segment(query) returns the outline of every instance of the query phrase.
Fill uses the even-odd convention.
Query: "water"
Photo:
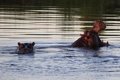
[[[37,79],[44,80],[81,80],[79,79],[88,80],[119,80],[120,76],[120,15],[119,17],[120,12],[120,8],[115,8],[113,12],[104,13],[104,11],[99,11],[95,13],[91,13],[91,12],[95,12],[94,10],[88,13],[87,15],[87,10],[84,12],[83,8],[76,7],[66,8],[58,6],[22,6],[24,7],[18,6],[1,6],[0,9],[0,80],[39,80]],[[103,47],[98,50],[93,50],[81,48],[73,48],[69,46],[76,40],[76,39],[80,37],[79,33],[83,33],[83,31],[92,27],[92,23],[97,19],[101,19],[105,22],[107,26],[106,30],[100,33],[100,37],[106,42],[107,40],[110,44],[111,45],[108,47]],[[35,45],[35,50],[33,54],[20,55],[16,54],[17,44],[19,42],[33,42],[33,40],[36,44]],[[88,7],[84,9],[89,9],[89,7]]]

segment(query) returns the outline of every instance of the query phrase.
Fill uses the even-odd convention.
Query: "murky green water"
[[[81,3],[81,6],[75,5],[66,5],[53,5],[49,4],[48,6],[46,5],[39,6],[37,5],[18,6],[2,5],[0,7],[0,80],[39,80],[37,79],[44,80],[81,80],[79,79],[88,80],[119,80],[120,72],[120,9],[118,6],[114,7],[111,7],[115,5],[106,6],[108,5],[106,4],[102,5],[102,3],[96,7],[89,2],[85,4],[84,0],[83,2],[84,4]],[[93,22],[98,19],[102,19],[105,22],[107,26],[106,30],[100,33],[100,37],[105,41],[108,41],[111,45],[108,47],[103,47],[96,51],[92,50],[81,49],[75,48],[71,48],[70,46],[76,39],[80,37],[80,33],[83,33],[83,31],[92,27]],[[34,54],[30,55],[20,55],[16,54],[17,43],[20,42],[33,42],[33,40],[36,44],[35,45],[35,50]],[[94,57],[94,55],[98,55],[98,57]]]

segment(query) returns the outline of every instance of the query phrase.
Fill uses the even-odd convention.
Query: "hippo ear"
[[[19,45],[22,43],[18,42],[18,46]]]
[[[32,46],[36,45],[35,44],[35,42],[32,42]]]

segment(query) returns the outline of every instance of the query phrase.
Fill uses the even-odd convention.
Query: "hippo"
[[[84,31],[83,35],[82,33],[80,38],[79,38],[74,42],[73,43],[71,46],[74,47],[85,47],[94,49],[97,48],[105,46],[108,46],[109,44],[107,41],[106,43],[101,40],[98,33],[106,28],[106,26],[104,22],[100,20],[98,20],[94,22],[93,27],[92,29],[85,31]]]
[[[93,26],[91,30],[92,31],[96,32],[97,33],[98,33],[103,30],[105,30],[106,26],[106,24],[101,20],[96,20],[93,24]]]
[[[18,46],[17,50],[18,54],[22,54],[33,53],[34,49],[35,42],[29,43],[22,43],[18,42]]]

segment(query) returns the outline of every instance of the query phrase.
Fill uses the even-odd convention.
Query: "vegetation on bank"
[[[84,6],[86,5],[87,6],[92,6],[96,7],[100,5],[113,6],[120,6],[120,0],[0,0],[0,4],[5,5],[31,5],[46,6],[64,6],[62,7],[67,6],[79,7]]]
[[[92,14],[93,15],[95,16],[97,14],[99,16],[106,13],[113,13],[116,9],[120,7],[120,0],[0,0],[0,7],[6,7],[11,8],[9,7],[17,8],[19,10],[23,10],[34,9],[32,8],[37,9],[41,9],[43,5],[44,6],[48,7],[50,6],[54,7],[54,6],[59,8],[63,8],[59,11],[62,12],[64,13],[64,15],[68,15],[69,16],[74,14],[81,15],[87,15],[87,16]],[[5,6],[6,5],[8,6]]]

